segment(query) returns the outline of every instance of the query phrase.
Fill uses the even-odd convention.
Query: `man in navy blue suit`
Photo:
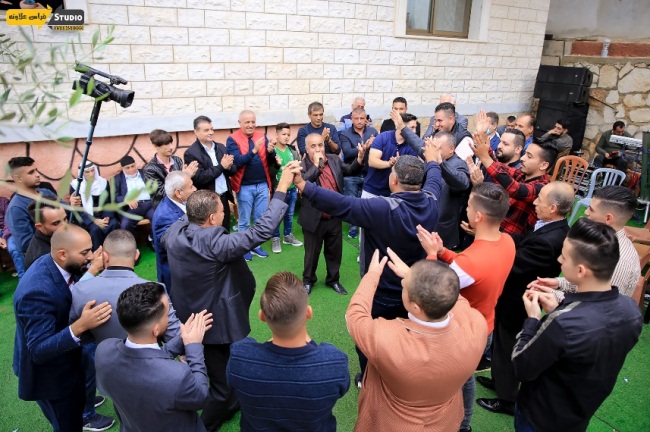
[[[185,205],[189,197],[196,189],[193,184],[191,177],[182,171],[172,171],[166,176],[164,188],[166,195],[155,210],[152,221],[152,228],[154,247],[156,254],[157,276],[157,280],[165,285],[168,293],[171,293],[171,277],[167,253],[161,245],[161,238],[172,224],[186,215],[186,210]]]
[[[91,237],[83,228],[70,224],[55,231],[51,240],[52,252],[37,259],[20,281],[14,295],[14,307],[16,323],[13,369],[18,378],[18,395],[23,400],[36,401],[55,431],[81,431],[83,426],[82,415],[85,401],[84,372],[81,361],[80,338],[85,331],[98,327],[109,319],[112,311],[108,302],[95,306],[95,300],[86,303],[80,318],[69,325],[69,314],[72,300],[71,289],[93,257]]]
[[[145,188],[146,183],[142,169],[137,169],[135,161],[132,157],[127,155],[121,159],[120,163],[123,170],[114,177],[115,187],[115,203],[123,203],[127,206],[124,210],[129,214],[152,220],[154,212],[153,203],[150,195]],[[121,229],[134,233],[139,220],[123,217],[121,219]],[[129,192],[134,194],[138,191],[136,196],[129,196]],[[131,199],[126,200],[127,196]]]

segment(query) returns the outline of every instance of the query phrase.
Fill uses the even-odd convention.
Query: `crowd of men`
[[[349,223],[348,237],[359,237],[361,280],[344,315],[360,361],[353,382],[360,392],[356,431],[471,431],[476,382],[495,391],[497,397],[477,399],[480,408],[515,416],[516,431],[585,430],[592,415],[612,390],[626,356],[638,339],[642,324],[641,313],[630,297],[640,276],[639,257],[623,229],[637,207],[634,192],[620,185],[597,189],[586,212],[570,229],[567,219],[575,199],[573,186],[548,179],[560,150],[567,146],[565,121],[540,140],[533,139],[535,120],[531,113],[509,119],[501,130],[497,113],[478,113],[474,131],[467,131],[467,119],[456,113],[453,96],[443,97],[422,137],[416,117],[407,112],[407,100],[398,96],[379,134],[372,126],[363,98],[356,98],[338,126],[324,122],[324,106],[317,101],[308,106],[309,123],[300,129],[294,147],[289,124],[277,124],[275,137],[257,130],[255,112],[240,112],[239,127],[224,144],[214,142],[211,118],[199,115],[193,123],[196,139],[181,158],[175,156],[172,134],[158,128],[149,134],[156,153],[142,170],[129,155],[121,159],[122,173],[107,181],[92,161],[81,167],[83,181],[71,185],[70,195],[60,200],[53,188],[41,182],[34,159],[19,156],[8,161],[16,192],[6,206],[7,244],[26,261],[14,298],[16,333],[13,365],[20,399],[36,401],[55,431],[107,430],[115,420],[96,414],[95,407],[109,395],[124,431],[151,430],[216,431],[241,409],[241,430],[337,430],[332,407],[350,388],[348,356],[330,343],[313,341],[306,329],[314,314],[307,298],[317,284],[317,267],[322,249],[326,266],[325,284],[338,294],[348,295],[341,281],[343,221]],[[260,245],[271,239],[273,253],[282,253],[282,244],[305,248],[302,278],[284,270],[270,277],[261,295],[259,319],[268,324],[274,338],[263,343],[250,338],[249,313],[257,283],[246,261],[270,256]],[[158,281],[140,279],[133,270],[140,256],[133,233],[140,218],[151,219]],[[293,214],[300,193],[303,244],[293,234]],[[231,231],[230,206],[237,202],[237,227]],[[121,204],[120,211],[106,211],[104,202]],[[491,379],[473,373],[491,367]]]

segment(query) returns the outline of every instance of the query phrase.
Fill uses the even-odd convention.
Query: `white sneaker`
[[[303,245],[303,243],[296,239],[293,234],[289,234],[284,236],[283,241],[284,244],[289,244],[296,247],[299,247]]]
[[[275,253],[281,253],[282,249],[281,247],[280,238],[278,237],[273,237],[272,242],[272,252]]]

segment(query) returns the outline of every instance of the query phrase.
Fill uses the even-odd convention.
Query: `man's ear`
[[[265,322],[266,322],[266,319],[262,310],[260,309],[258,313],[258,318],[259,316],[260,321]]]
[[[42,226],[43,226],[41,222],[36,222],[34,226],[37,231],[42,232]]]
[[[137,249],[136,248],[135,260],[137,261],[139,259],[140,255],[140,251]]]
[[[311,306],[309,305],[308,304],[306,311],[306,319],[309,320],[313,318],[313,311]]]

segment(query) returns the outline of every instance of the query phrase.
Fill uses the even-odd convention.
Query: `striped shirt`
[[[639,255],[634,247],[632,242],[626,235],[624,229],[620,229],[616,234],[619,244],[620,257],[612,276],[611,286],[616,286],[621,294],[631,297],[641,274]],[[559,301],[562,301],[564,297],[563,292],[570,292],[572,293],[577,291],[577,286],[572,284],[564,278],[558,278],[560,292],[556,291],[555,294]]]

